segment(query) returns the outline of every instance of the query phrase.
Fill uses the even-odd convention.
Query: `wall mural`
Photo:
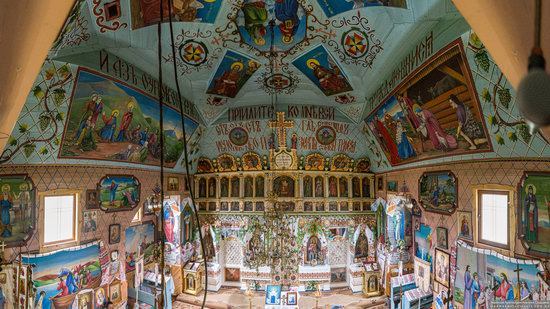
[[[550,204],[549,200],[550,192],[550,174],[531,172],[526,172],[523,177],[518,188],[519,204],[518,217],[518,233],[522,243],[528,254],[542,257],[546,257],[550,256]]]
[[[419,180],[419,201],[426,211],[435,212],[447,215],[454,213],[458,206],[458,185],[456,176],[451,171],[443,171],[441,172],[427,172],[422,175]]]
[[[172,13],[172,21],[189,22],[214,23],[222,4],[222,0],[178,0],[173,2]],[[143,27],[152,25],[159,22],[160,17],[160,0],[136,0],[131,2],[132,28],[137,29]],[[168,22],[168,0],[163,3],[163,10],[164,22]]]
[[[348,79],[339,65],[325,48],[321,44],[295,59],[292,63],[305,75],[327,96],[329,96],[353,90]]]
[[[153,253],[155,245],[155,224],[152,222],[147,222],[140,225],[136,225],[126,228],[125,233],[125,251],[126,271],[128,272],[134,270],[136,262],[139,258],[138,254],[144,257],[144,263],[147,264],[153,262]]]
[[[374,110],[365,120],[380,144],[392,166],[439,157],[468,153],[484,152],[491,151],[492,147],[485,127],[475,89],[472,85],[470,74],[463,50],[461,41],[457,40],[446,47],[428,61],[419,69],[408,77],[392,94],[388,99]]]
[[[94,244],[57,251],[51,253],[32,255],[22,255],[22,263],[36,265],[33,269],[32,277],[34,289],[36,287],[36,303],[37,307],[46,309],[53,308],[67,308],[71,307],[82,293],[86,293],[85,289],[91,289],[99,287],[102,273],[99,259],[100,251],[100,245],[96,242]]]
[[[320,6],[329,18],[344,12],[356,9],[364,8],[368,7],[385,6],[395,7],[406,8],[406,0],[317,0]]]
[[[227,51],[210,81],[206,93],[232,98],[236,96],[243,86],[254,73],[260,68],[261,64],[249,57],[230,50]]]
[[[492,308],[493,302],[512,302],[529,301],[534,293],[540,295],[540,287],[538,273],[544,270],[537,260],[522,260],[506,257],[491,250],[474,248],[459,240],[457,251],[457,269],[454,292],[454,300],[458,309],[468,309],[481,307]]]
[[[59,158],[105,160],[130,162],[154,165],[160,165],[159,126],[159,115],[156,100],[138,90],[100,74],[80,68],[78,74],[66,125],[61,144]],[[183,149],[183,133],[180,113],[176,110],[164,105],[165,164],[169,167],[174,167],[181,156]],[[196,122],[185,116],[185,121],[187,137],[191,137],[198,126]]]
[[[36,222],[36,189],[31,179],[26,175],[0,175],[0,186],[1,190],[0,201],[0,242],[4,242],[9,247],[20,246],[24,245],[34,230]]]

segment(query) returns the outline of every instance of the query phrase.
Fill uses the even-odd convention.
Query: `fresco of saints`
[[[98,95],[96,99],[91,121],[92,128],[95,128],[99,115],[103,113],[103,108],[104,104],[102,102],[102,97]]]
[[[315,187],[315,196],[318,197],[323,197],[324,195],[324,191],[323,193],[324,188],[323,185],[323,181],[322,177],[318,176],[315,181],[316,182]]]
[[[238,83],[241,77],[241,72],[244,68],[244,64],[239,61],[232,63],[229,71],[225,71],[220,77],[216,79],[213,91],[216,94],[222,95],[230,97],[235,97],[238,91]]]
[[[401,160],[399,158],[397,146],[390,133],[382,121],[375,115],[373,120],[375,128],[375,130],[382,145],[385,149],[390,155],[390,162],[393,164],[397,163]]]
[[[275,15],[276,19],[280,21],[279,28],[282,35],[282,42],[286,44],[290,44],[293,40],[293,38],[299,26],[300,22],[297,15],[299,5],[297,0],[276,0],[275,3]]]
[[[266,3],[262,0],[250,0],[243,4],[241,9],[243,13],[244,17],[244,26],[246,30],[256,45],[261,46],[265,45],[266,25],[268,17],[268,12],[266,8]]]
[[[416,153],[410,142],[405,130],[401,119],[397,119],[396,124],[396,141],[398,149],[398,154],[401,160],[407,159],[411,157],[415,157]]]
[[[74,138],[75,140],[79,140],[80,136],[83,135],[82,132],[86,127],[91,127],[92,125],[92,119],[95,113],[96,109],[96,103],[99,97],[100,96],[96,93],[92,93],[91,97],[90,95],[90,100],[85,104],[85,108],[83,114],[80,119],[77,131]]]
[[[7,238],[12,236],[10,225],[11,220],[10,211],[13,207],[13,200],[10,194],[11,188],[9,184],[4,184],[1,189],[2,191],[2,197],[0,201],[0,210],[1,221],[3,229],[1,236]]]
[[[321,65],[318,60],[313,58],[309,59],[306,63],[307,67],[313,71],[313,74],[318,81],[321,89],[322,89],[326,96],[327,95],[353,90],[346,79],[342,74],[338,66],[335,64],[329,56],[328,58],[331,68],[326,68]]]
[[[527,194],[523,202],[524,213],[525,239],[529,242],[537,242],[538,238],[538,210],[536,194],[536,187],[531,184],[527,186]]]
[[[127,105],[128,110],[124,114],[122,117],[118,135],[116,139],[117,142],[123,142],[130,139],[128,134],[127,131],[132,121],[133,117],[133,110],[135,106],[134,100],[130,100]]]
[[[495,297],[503,301],[515,300],[514,299],[514,291],[512,286],[509,282],[507,278],[507,275],[503,273],[500,274],[500,279],[501,281],[497,288],[495,292]]]
[[[103,112],[102,117],[104,123],[104,127],[100,130],[100,134],[101,138],[104,142],[113,142],[117,123],[117,118],[119,114],[119,111],[115,109],[111,112],[111,116],[108,118],[105,116],[105,112]]]
[[[415,113],[420,121],[420,126],[418,129],[419,131],[425,129],[427,132],[428,137],[432,143],[434,149],[441,150],[446,150],[455,149],[459,146],[455,137],[446,133],[439,123],[437,119],[433,113],[427,109],[423,109],[419,106],[415,108]]]

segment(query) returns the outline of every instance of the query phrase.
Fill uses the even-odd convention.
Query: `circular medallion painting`
[[[322,145],[328,145],[334,142],[336,138],[336,133],[334,129],[330,126],[323,126],[319,127],[316,133],[316,138],[318,142]]]
[[[342,37],[342,44],[344,48],[345,53],[349,56],[353,58],[359,58],[363,56],[368,52],[369,42],[366,33],[356,28],[352,28],[352,29],[344,33]]]
[[[237,127],[232,129],[229,133],[229,138],[232,143],[237,146],[241,146],[245,145],[248,141],[248,133],[244,128],[240,127]]]
[[[290,87],[293,83],[290,77],[277,73],[266,78],[264,81],[265,86],[274,89],[278,90],[282,90]]]
[[[204,43],[191,40],[187,40],[179,47],[179,51],[181,59],[187,64],[194,66],[199,66],[207,60],[208,49]]]

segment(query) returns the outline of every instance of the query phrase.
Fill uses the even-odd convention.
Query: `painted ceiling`
[[[163,95],[169,106],[165,113],[171,122],[164,133],[173,138],[168,167],[181,169],[183,131],[176,112],[183,107],[192,161],[201,156],[213,158],[222,153],[242,154],[250,150],[267,155],[272,130],[269,125],[275,111],[282,111],[294,122],[287,139],[296,132],[301,155],[317,152],[328,157],[345,152],[355,159],[369,156],[373,171],[381,172],[403,167],[479,158],[526,157],[539,158],[550,154],[545,137],[528,135],[515,107],[513,90],[449,0],[233,0],[173,0],[173,8],[163,7],[162,46]],[[12,135],[10,145],[2,155],[2,161],[14,163],[74,163],[76,159],[85,164],[98,160],[128,164],[158,165],[155,146],[158,133],[158,121],[152,107],[159,93],[157,23],[160,18],[160,0],[84,0],[77,2],[37,79]],[[93,93],[100,93],[108,106],[84,120],[81,114]],[[88,144],[81,129],[96,127],[98,140],[122,143],[116,146]],[[464,102],[470,118],[463,118],[447,103],[451,93]],[[179,108],[173,68],[175,67],[185,104]],[[461,119],[470,119],[466,138],[456,129]],[[439,125],[427,129],[419,124],[434,115]],[[170,38],[169,10],[173,20],[173,43]],[[102,130],[115,117],[114,131]],[[325,144],[321,134],[328,134],[333,142]],[[42,102],[49,93],[56,104]],[[139,136],[147,126],[146,139]]]

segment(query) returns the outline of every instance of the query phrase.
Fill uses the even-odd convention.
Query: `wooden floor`
[[[386,302],[388,298],[384,296],[366,299],[359,293],[353,293],[348,289],[335,289],[328,292],[324,292],[318,301],[318,309],[331,309],[335,306],[339,305],[346,309],[356,309],[371,308],[378,309],[387,308]],[[212,309],[235,309],[239,308],[246,309],[250,308],[248,297],[240,289],[234,288],[223,288],[216,292],[209,292],[207,295],[207,300],[205,308]],[[195,296],[184,294],[179,295],[173,304],[173,309],[192,309],[201,308],[202,299],[204,294]],[[299,302],[300,308],[309,309],[315,309],[316,299],[310,291],[309,293],[300,293]],[[253,295],[252,302],[252,308],[257,309],[264,308],[265,298],[265,292],[258,292]]]

